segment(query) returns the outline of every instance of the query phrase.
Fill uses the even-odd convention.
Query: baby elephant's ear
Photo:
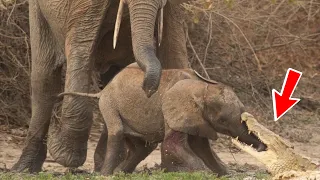
[[[165,122],[170,129],[192,135],[199,136],[215,140],[217,139],[217,134],[211,126],[207,121],[203,119],[203,104],[204,106],[203,97],[203,83],[197,83],[200,81],[188,79],[177,82],[170,90],[168,90],[165,94],[162,101],[162,108]]]

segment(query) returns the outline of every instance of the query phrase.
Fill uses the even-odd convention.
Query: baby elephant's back
[[[144,75],[143,71],[139,68],[129,67],[120,72],[107,86],[102,94],[106,94],[111,99],[112,107],[116,109],[119,113],[126,129],[130,128],[135,134],[137,133],[142,135],[150,141],[160,138],[162,138],[162,133],[158,131],[163,128],[163,116],[161,110],[161,100],[160,96],[161,92],[161,87],[159,87],[159,91],[154,94],[149,98],[147,98],[146,93],[142,90],[142,86]]]

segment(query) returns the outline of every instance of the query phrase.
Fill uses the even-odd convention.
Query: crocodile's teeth
[[[234,139],[238,140],[239,138],[239,136],[238,136]]]
[[[252,147],[253,147],[253,144],[249,145]]]
[[[248,134],[251,134],[251,131],[249,129]]]

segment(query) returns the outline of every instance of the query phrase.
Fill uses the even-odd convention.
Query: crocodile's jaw
[[[275,175],[293,169],[295,169],[295,164],[296,160],[294,158],[290,158],[291,151],[287,153],[289,154],[284,154],[285,152],[283,151],[279,152],[279,153],[272,148],[269,148],[265,151],[258,152],[256,149],[241,142],[235,139],[232,139],[232,143],[234,144],[242,150],[246,152],[254,157],[259,161],[265,165],[268,171],[269,172],[273,175]]]
[[[264,151],[259,151],[258,153],[257,149],[253,148],[253,147],[241,142],[236,138],[232,138],[232,143],[234,144],[242,150],[246,152],[251,155],[257,159],[262,163],[267,166],[268,170],[270,171],[272,170],[268,168],[273,166],[278,161],[277,156],[278,156],[274,149],[272,142],[272,138],[267,137],[268,134],[271,134],[271,136],[275,135],[273,132],[265,128],[260,124],[257,121],[251,114],[244,112],[241,116],[242,122],[243,120],[246,124],[249,132],[254,134],[259,140],[267,146],[266,150]]]
[[[289,142],[265,127],[261,124],[250,114],[246,112],[245,112],[241,114],[241,118],[246,124],[248,128],[248,131],[253,133],[254,135],[258,137],[258,139],[266,145],[270,147],[271,145],[275,150],[279,151],[283,150],[285,148],[293,148],[293,147]]]
[[[258,152],[256,149],[241,142],[236,139],[232,139],[232,142],[238,147],[249,154],[256,158],[265,165],[270,173],[274,175],[287,171],[294,170],[302,171],[307,170],[312,170],[316,168],[316,165],[307,159],[295,153],[292,146],[285,140],[278,135],[269,130],[260,124],[255,120],[251,114],[247,113],[243,113],[241,116],[242,120],[246,122],[249,131],[257,136],[259,140],[263,142],[267,147],[266,151]]]
[[[244,151],[256,158],[256,159],[268,167],[272,167],[277,161],[277,154],[272,150],[267,148],[265,151],[261,151],[259,152],[254,148],[253,147],[241,142],[238,140],[234,138],[231,139],[231,140],[233,144],[234,144],[239,148]],[[268,169],[269,171],[269,168]]]

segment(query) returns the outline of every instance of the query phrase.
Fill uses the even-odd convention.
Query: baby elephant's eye
[[[229,124],[227,122],[227,119],[223,117],[221,117],[218,121],[219,124],[225,125]]]

